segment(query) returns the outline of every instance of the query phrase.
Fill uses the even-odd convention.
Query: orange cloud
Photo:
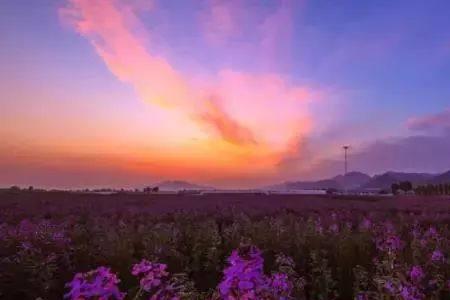
[[[216,131],[226,140],[232,143],[237,144],[241,144],[256,143],[255,139],[252,132],[247,128],[241,125],[222,109],[219,106],[217,102],[212,99],[205,104],[207,108],[205,112],[199,116],[206,124],[210,124],[212,128]]]

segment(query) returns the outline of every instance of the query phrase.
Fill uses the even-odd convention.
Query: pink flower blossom
[[[149,261],[144,259],[139,263],[134,265],[132,269],[132,274],[136,276],[141,276],[140,284],[141,288],[146,291],[150,291],[153,288],[160,286],[162,282],[162,280],[168,276],[168,272],[166,270],[168,265],[157,263],[153,263]]]
[[[86,273],[77,273],[71,282],[65,285],[71,289],[64,297],[71,300],[90,299],[102,299],[106,300],[113,299],[122,300],[126,293],[121,293],[117,286],[120,281],[115,274],[111,273],[109,268],[104,267],[100,267]]]

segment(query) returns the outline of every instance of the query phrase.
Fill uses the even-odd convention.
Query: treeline
[[[411,182],[409,181],[402,181],[398,183],[394,183],[391,185],[391,189],[393,194],[397,194],[401,191],[404,192],[408,192],[413,190],[413,186]]]
[[[421,185],[417,186],[414,190],[417,195],[450,195],[450,183],[446,183],[448,184],[433,184]]]
[[[419,185],[414,188],[412,183],[408,181],[404,181],[397,183],[392,183],[391,188],[393,194],[409,193],[413,193],[417,195],[450,195],[450,183],[442,184],[431,184]]]

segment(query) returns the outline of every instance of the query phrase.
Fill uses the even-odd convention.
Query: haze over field
[[[349,169],[373,175],[388,171],[442,173],[450,169],[450,24],[448,1],[342,1],[338,4],[327,1],[262,1],[62,0],[34,1],[17,0],[0,2],[0,121],[0,186],[31,185],[46,187],[132,187],[169,180],[183,180],[208,186],[232,188],[259,187],[286,181],[307,181],[332,177],[343,172],[341,145],[350,144]]]

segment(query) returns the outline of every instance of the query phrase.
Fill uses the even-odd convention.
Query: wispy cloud
[[[123,81],[132,85],[143,100],[152,102],[162,105],[173,105],[182,104],[186,97],[187,88],[183,78],[178,73],[165,59],[151,54],[145,47],[145,42],[148,37],[148,33],[136,14],[144,10],[142,6],[135,4],[139,2],[101,1],[79,0],[70,0],[66,6],[60,9],[60,15],[64,21],[70,23],[78,33],[87,38],[113,74]]]
[[[241,125],[219,106],[218,102],[213,98],[208,102],[206,103],[207,107],[206,111],[198,117],[207,124],[211,125],[212,129],[216,131],[226,140],[232,143],[237,144],[245,144],[249,143],[253,144],[257,142],[254,137],[252,132],[247,128]]]
[[[284,68],[288,65],[292,57],[292,44],[294,28],[294,15],[302,11],[305,1],[297,1],[287,0],[277,1],[275,6],[266,8],[257,1],[245,1],[233,0],[229,1],[219,0],[211,0],[205,2],[204,8],[199,15],[199,21],[203,36],[210,45],[222,50],[226,47],[237,48],[233,50],[233,54],[239,53],[241,55],[246,56],[258,64],[260,69],[277,70]]]
[[[216,76],[206,79],[199,84],[190,79],[196,74],[182,73],[163,56],[151,53],[152,37],[138,16],[148,11],[153,6],[142,6],[141,2],[81,0],[69,0],[66,6],[59,11],[63,21],[68,22],[75,30],[89,41],[112,73],[120,80],[132,86],[142,100],[184,113],[203,131],[216,136],[232,144],[245,147],[252,144],[257,144],[268,152],[285,151],[293,136],[307,134],[310,123],[308,112],[308,99],[311,95],[307,88],[290,84],[286,79],[276,74],[250,73],[232,70],[220,70]],[[212,12],[210,28],[215,35],[220,35],[224,38],[234,33],[236,29],[232,7],[228,7],[228,2],[214,2],[210,3]],[[284,3],[263,25],[267,34],[263,35],[262,44],[272,52],[271,47],[278,42],[277,37],[282,34],[281,29],[290,20]]]
[[[227,42],[231,37],[239,32],[240,18],[242,18],[241,10],[242,2],[238,1],[211,0],[206,2],[206,7],[199,13],[200,22],[204,35],[208,42],[216,46],[220,46]]]
[[[178,109],[191,116],[193,120],[203,122],[217,129],[216,132],[224,138],[232,142],[238,142],[243,140],[234,138],[230,130],[244,130],[244,127],[221,111],[218,105],[213,106],[207,101],[202,99],[203,95],[195,91],[183,75],[178,72],[167,60],[162,57],[154,55],[145,47],[145,43],[152,38],[140,21],[137,14],[148,8],[136,4],[135,2],[103,1],[71,0],[67,6],[60,10],[62,18],[72,24],[77,31],[89,40],[112,73],[116,75],[120,80],[132,85],[141,99],[164,107]]]
[[[448,108],[441,112],[425,116],[420,117],[416,117],[410,118],[407,122],[407,127],[412,130],[418,131],[439,130],[446,130],[450,129],[450,108]]]
[[[279,7],[264,20],[259,29],[261,32],[261,40],[260,44],[261,58],[266,67],[270,68],[274,68],[278,67],[274,63],[280,64],[285,63],[290,60],[292,53],[291,51],[292,47],[293,27],[294,1],[285,0],[280,2]]]

